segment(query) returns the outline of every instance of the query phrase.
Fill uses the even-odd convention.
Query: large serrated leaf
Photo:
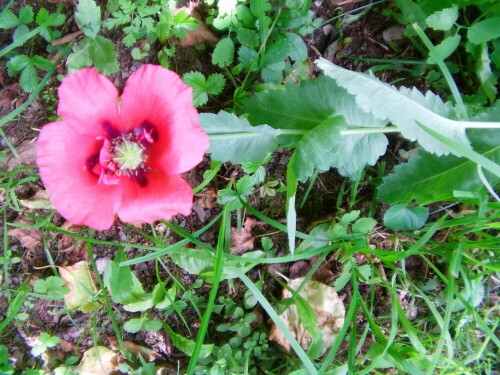
[[[450,197],[453,190],[474,191],[481,187],[482,183],[477,173],[477,164],[465,158],[457,157],[453,155],[438,157],[423,150],[419,150],[416,156],[410,159],[408,163],[402,164],[395,168],[395,173],[389,175],[384,178],[384,183],[378,188],[378,198],[389,203],[407,203],[414,199],[423,205]],[[469,134],[475,151],[497,163],[500,163],[500,130],[470,130]],[[492,187],[500,180],[486,172]]]
[[[428,92],[424,95],[415,88],[411,90],[406,88],[398,89],[381,81],[376,77],[361,73],[348,70],[337,66],[325,59],[321,58],[315,62],[324,72],[328,76],[335,79],[339,85],[345,88],[350,93],[356,97],[356,101],[360,108],[371,113],[377,118],[388,119],[398,127],[403,136],[413,141],[417,140],[424,149],[438,155],[453,153],[451,149],[427,133],[417,125],[417,121],[462,145],[469,146],[469,141],[465,132],[465,128],[460,122],[452,120],[446,117],[451,116],[452,107],[449,103],[445,103],[435,94]]]
[[[299,147],[306,141],[302,138],[308,136],[308,142],[320,144],[325,143],[323,139],[313,140],[312,133],[321,133],[321,137],[327,137],[333,142],[322,149],[317,147],[312,151],[304,148],[304,152],[310,152],[311,155],[298,156],[298,165],[303,167],[303,161],[307,159],[319,161],[311,166],[318,167],[323,170],[333,167],[338,168],[340,174],[353,178],[367,164],[373,165],[385,151],[388,142],[385,134],[329,134],[315,127],[325,126],[325,121],[337,116],[343,116],[345,121],[343,127],[347,129],[361,127],[384,127],[388,121],[377,119],[358,107],[354,97],[328,77],[322,76],[311,82],[304,81],[298,84],[289,83],[282,89],[271,90],[260,93],[246,102],[245,108],[249,115],[250,121],[255,124],[265,123],[277,129],[285,129],[279,137],[280,145],[286,147]],[[299,175],[299,179],[303,181],[306,173],[305,168]],[[326,167],[320,165],[329,164]]]
[[[230,161],[234,164],[238,164],[250,161],[258,161],[266,158],[268,154],[274,151],[277,146],[278,131],[266,125],[255,126],[251,126],[246,119],[240,118],[234,115],[224,111],[220,111],[217,115],[205,113],[200,115],[200,123],[210,138],[210,151],[212,159],[223,162]]]

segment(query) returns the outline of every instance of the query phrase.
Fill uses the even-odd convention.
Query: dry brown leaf
[[[59,267],[60,276],[65,282],[65,286],[69,288],[70,292],[64,295],[65,304],[67,309],[78,309],[85,313],[92,311],[98,307],[98,303],[94,300],[94,295],[98,293],[86,261],[80,261],[71,266]]]
[[[22,206],[27,208],[30,209],[52,209],[54,208],[50,201],[49,200],[49,192],[46,190],[41,189],[37,191],[35,195],[30,199],[24,200],[19,200],[19,202]]]
[[[118,370],[118,366],[119,356],[109,349],[105,347],[101,346],[97,346],[91,348],[85,352],[79,366],[78,365],[77,370],[78,374],[83,375],[107,375],[113,372]]]
[[[162,359],[162,356],[158,353],[146,347],[138,345],[132,342],[128,341],[123,341],[123,345],[125,349],[130,351],[137,355],[139,354],[148,362],[154,361],[158,359]],[[117,339],[113,337],[109,337],[108,340],[110,345],[113,350],[118,350],[118,344]]]
[[[16,146],[16,150],[18,151],[18,157],[12,157],[7,163],[8,171],[14,170],[15,166],[22,165],[28,165],[35,164],[36,160],[37,146],[36,138],[30,140],[26,140],[22,142],[19,146]]]
[[[231,228],[231,246],[230,250],[231,254],[236,255],[240,255],[246,252],[246,251],[254,249],[254,238],[251,233],[252,228],[257,224],[257,220],[249,217],[247,217],[243,226],[240,231],[234,227]]]
[[[207,189],[203,189],[200,193],[195,194],[196,199],[194,204],[200,207],[205,208],[213,208],[218,195],[216,189],[212,187]]]
[[[41,232],[39,228],[18,227],[14,227],[8,230],[8,234],[19,241],[22,246],[34,252],[37,248],[43,247]],[[16,220],[15,223],[33,225],[34,223],[30,221],[23,218],[19,218],[21,219]]]
[[[202,20],[200,15],[191,7],[182,7],[175,9],[176,13],[182,10],[186,11],[189,16],[198,20],[199,21],[199,25],[195,30],[191,31],[187,31],[186,37],[182,39],[178,40],[174,40],[174,43],[179,45],[183,47],[188,47],[205,43],[216,43],[220,40],[216,35],[209,30]]]
[[[323,354],[332,347],[338,333],[344,324],[345,316],[345,309],[344,305],[333,288],[327,285],[311,280],[309,280],[299,294],[313,309],[317,319],[317,326],[321,331],[321,337],[323,341]],[[279,317],[297,340],[303,349],[307,351],[312,343],[312,338],[309,332],[305,328],[298,313],[297,306],[293,304]],[[284,347],[287,351],[291,352],[291,347],[289,342],[279,328],[273,323],[269,338]],[[288,285],[296,291],[305,278],[298,278],[289,281]],[[293,295],[285,288],[283,291],[283,299],[289,298]]]
[[[59,251],[67,253],[76,251],[81,257],[77,260],[86,259],[87,261],[87,253],[85,250],[85,242],[70,236],[71,235],[62,234],[60,238],[58,239],[57,243]],[[65,221],[60,228],[67,231],[72,232],[78,232],[81,228],[81,226],[73,224],[69,221]]]
[[[56,40],[55,40],[51,43],[53,47],[54,46],[63,44],[67,44],[74,40],[83,34],[83,31],[80,30],[66,35]]]

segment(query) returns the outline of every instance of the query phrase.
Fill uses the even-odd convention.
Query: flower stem
[[[500,122],[480,122],[464,121],[460,121],[460,124],[466,128],[471,129],[500,129]]]

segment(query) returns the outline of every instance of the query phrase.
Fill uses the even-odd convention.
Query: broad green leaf
[[[51,69],[53,67],[54,63],[47,59],[37,55],[35,55],[31,60],[34,66],[40,69],[47,71]]]
[[[251,71],[255,71],[258,70],[258,52],[253,49],[245,46],[241,46],[238,50],[238,61],[247,69],[251,69]]]
[[[234,164],[238,164],[249,161],[258,161],[264,159],[267,155],[275,150],[277,146],[277,137],[279,132],[266,125],[255,126],[251,126],[246,119],[241,118],[221,110],[217,115],[206,113],[200,115],[200,123],[210,138],[210,149],[208,152],[212,154],[212,159],[223,162],[230,161]]]
[[[145,318],[134,318],[129,320],[124,324],[123,329],[127,332],[132,333],[136,333],[142,330],[143,329],[144,321]]]
[[[256,31],[254,30],[249,29],[241,27],[237,29],[237,36],[239,43],[245,46],[251,47],[258,47],[259,43],[259,37]]]
[[[5,29],[9,29],[15,27],[19,25],[20,21],[17,16],[13,13],[9,11],[5,11],[0,14],[0,28]]]
[[[114,44],[109,40],[99,35],[95,38],[85,38],[73,48],[73,53],[67,58],[67,66],[70,73],[88,66],[93,66],[103,74],[108,75],[118,72],[119,68],[117,60],[117,54],[114,50]]]
[[[108,262],[105,268],[103,276],[104,285],[105,285],[111,295],[113,302],[127,304],[145,296],[145,293],[139,281],[131,271],[129,266],[120,267],[120,263],[126,260],[123,250],[119,250],[114,260]]]
[[[101,25],[101,16],[100,7],[96,4],[94,0],[79,0],[75,14],[76,20],[81,30],[89,37],[96,37],[100,29]]]
[[[456,49],[459,46],[461,38],[458,33],[453,36],[444,39],[441,43],[437,45],[429,51],[429,57],[426,61],[430,64],[435,64],[439,62],[444,60],[452,54]]]
[[[37,293],[47,293],[48,296],[54,299],[58,300],[63,298],[65,294],[69,293],[69,288],[64,286],[64,280],[59,277],[54,276],[50,276],[49,278],[37,280],[34,284],[34,291]]]
[[[226,80],[222,74],[218,73],[215,73],[208,76],[206,83],[206,91],[210,94],[215,95],[219,95],[222,91],[224,88],[226,81]]]
[[[371,218],[359,218],[352,226],[352,231],[355,233],[361,233],[366,234],[370,232],[375,226],[377,224],[376,220],[375,220]]]
[[[212,280],[215,256],[212,252],[202,249],[181,248],[173,251],[169,255],[173,262],[191,274],[197,275],[204,280],[208,282]],[[237,277],[237,271],[246,273],[257,264],[253,263],[245,263],[241,261],[231,261],[227,260],[224,263],[221,279],[222,280],[232,279]],[[265,254],[261,251],[246,252],[242,257],[256,258],[264,255]]]
[[[341,223],[345,225],[347,225],[356,220],[359,218],[361,212],[358,210],[357,210],[352,211],[352,212],[344,214],[341,219]]]
[[[9,60],[6,65],[9,70],[9,74],[12,75],[16,73],[21,71],[31,63],[31,61],[29,57],[25,55],[16,55],[9,59]]]
[[[500,38],[500,17],[493,17],[482,20],[476,23],[468,29],[467,36],[470,41],[475,44],[480,44],[495,39]]]
[[[346,127],[345,121],[341,115],[327,119],[315,127],[304,135],[297,144],[297,148],[295,161],[297,177],[300,181],[305,182],[316,168],[322,172],[329,169],[335,153],[338,152],[338,145],[341,139],[340,130]]]
[[[422,27],[425,25],[426,15],[420,6],[411,0],[395,0],[395,2],[405,18],[408,24],[417,23]]]
[[[288,52],[287,53],[290,58],[295,62],[301,62],[307,60],[307,47],[303,39],[298,35],[294,33],[285,33],[285,40],[287,44],[288,48]]]
[[[30,32],[29,28],[25,25],[24,24],[20,24],[15,30],[13,34],[13,41],[14,43],[18,43],[20,41]]]
[[[452,109],[451,104],[446,104],[436,95],[430,92],[425,95],[421,93],[415,88],[413,90],[402,87],[399,90],[393,86],[382,82],[373,76],[348,70],[337,66],[325,59],[321,58],[315,62],[328,76],[333,78],[350,93],[356,96],[356,101],[360,108],[371,113],[376,117],[382,119],[388,119],[399,128],[402,135],[411,140],[417,140],[424,149],[438,155],[447,154],[454,151],[430,135],[418,126],[417,122],[421,123],[462,145],[469,146],[469,141],[465,133],[465,128],[460,122],[446,118],[451,115]]]
[[[304,81],[298,84],[288,82],[283,89],[270,90],[259,93],[246,102],[245,109],[249,114],[250,121],[255,124],[265,123],[277,129],[288,129],[279,136],[280,146],[291,147],[296,146],[305,134],[332,117],[339,115],[344,117],[346,128],[365,127],[381,127],[387,125],[386,121],[374,118],[371,114],[359,109],[354,97],[328,77],[322,76],[312,82]],[[388,143],[385,134],[350,134],[335,138],[337,140],[326,153],[331,157],[323,163],[328,163],[329,167],[337,167],[341,175],[353,177],[367,164],[373,165],[380,155],[384,154]],[[308,158],[320,158],[320,155],[312,155]]]
[[[474,191],[483,186],[477,172],[476,163],[465,158],[457,157],[453,155],[438,157],[423,150],[419,150],[416,155],[406,163],[396,166],[394,172],[384,178],[383,183],[378,189],[378,199],[390,203],[401,203],[405,204],[412,200],[416,200],[421,204],[426,204],[451,197],[453,190]],[[482,129],[480,130],[469,130],[469,134],[475,151],[497,163],[500,163],[500,131]],[[500,180],[487,173],[489,183],[493,186]]]
[[[428,209],[424,207],[414,207],[398,204],[391,207],[385,212],[383,220],[384,220],[384,225],[395,231],[399,231],[403,230],[407,231],[411,231],[419,229],[425,225],[429,215]]]
[[[234,57],[234,43],[230,37],[227,37],[220,40],[216,46],[212,56],[212,63],[221,67],[228,66],[232,64]]]
[[[25,6],[21,8],[19,12],[19,18],[20,22],[26,25],[34,21],[34,15],[33,10],[31,6]]]
[[[164,322],[163,326],[171,341],[174,346],[188,356],[191,357],[193,353],[195,345],[195,341],[187,339],[180,335],[176,333]],[[199,354],[199,358],[205,358],[209,356],[212,352],[215,344],[203,344],[201,350]]]
[[[492,71],[491,62],[488,49],[488,44],[485,42],[480,44],[480,55],[476,61],[476,73],[480,80],[481,86],[491,103],[494,101],[497,95],[498,91],[497,87],[498,81],[496,74]]]
[[[30,60],[30,62],[22,71],[20,77],[19,83],[22,89],[23,88],[26,92],[30,92],[34,91],[39,82],[39,78],[35,68],[31,62]]]
[[[434,12],[434,13],[427,17],[426,21],[427,25],[435,30],[447,31],[451,29],[458,18],[459,14],[458,13],[458,9],[457,5],[452,7],[443,9],[439,11]]]

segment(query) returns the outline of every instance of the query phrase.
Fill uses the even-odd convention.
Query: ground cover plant
[[[2,222],[0,321],[0,372],[8,374],[390,374],[494,374],[498,372],[499,254],[500,103],[498,99],[500,6],[497,1],[405,0],[386,1],[208,0],[186,4],[171,0],[46,2],[10,1],[0,10],[0,113],[0,206]]]

